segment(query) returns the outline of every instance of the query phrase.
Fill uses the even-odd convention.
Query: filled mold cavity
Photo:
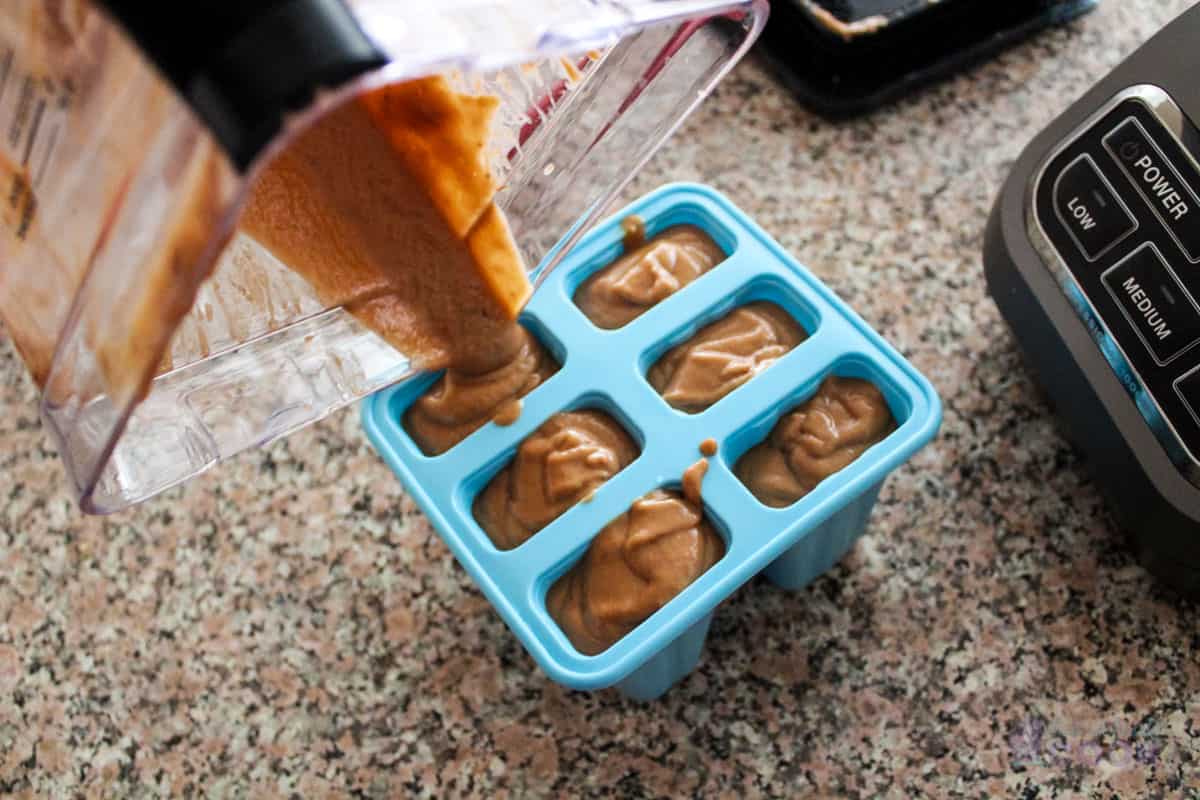
[[[600,329],[613,330],[623,327],[726,260],[733,250],[734,238],[706,212],[696,206],[681,206],[649,221],[633,215],[621,219],[622,240],[619,247],[606,249],[600,258],[593,262],[573,294],[574,302],[588,319]]]
[[[703,507],[686,499],[677,489],[657,489],[633,502],[629,509],[608,523],[592,540],[583,554],[550,585],[545,597],[546,610],[578,652],[586,656],[602,653],[672,600],[719,561],[729,549],[724,527]]]
[[[731,302],[710,310],[704,317],[667,340],[676,344],[650,350],[644,358],[645,363],[653,362],[646,372],[646,379],[671,407],[688,414],[701,413],[769,367],[806,339],[815,327],[815,317],[779,283],[768,279],[739,294]]]
[[[910,404],[902,394],[888,383],[865,361],[849,360],[837,365],[825,374],[806,383],[802,393],[780,403],[783,413],[770,412],[733,438],[729,447],[733,472],[752,495],[762,504],[772,508],[786,508],[800,501],[823,481],[849,466],[895,431],[910,413]]]
[[[520,415],[523,399],[554,374],[561,367],[563,352],[561,345],[533,318],[526,316],[512,330],[512,341],[506,349],[506,358],[499,364],[478,372],[464,369],[452,369],[444,372],[403,411],[402,421],[404,429],[425,456],[437,456],[448,451],[490,421],[512,425]]]
[[[621,420],[593,398],[587,398],[575,408],[555,413],[518,445],[513,456],[486,481],[472,503],[472,513],[476,522],[498,550],[510,550],[519,546],[580,502],[587,502],[601,486],[632,463],[641,452],[642,443]]]

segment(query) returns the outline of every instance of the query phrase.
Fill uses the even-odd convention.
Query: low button
[[[1200,309],[1169,267],[1153,244],[1147,242],[1102,275],[1102,281],[1141,340],[1159,365],[1164,365],[1200,340]]]
[[[1073,161],[1060,173],[1054,184],[1053,201],[1056,214],[1088,261],[1095,261],[1136,229],[1138,223],[1119,199],[1090,156],[1084,153]]]

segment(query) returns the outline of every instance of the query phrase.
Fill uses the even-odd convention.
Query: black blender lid
[[[173,3],[160,0],[100,0],[102,4],[207,125],[238,168],[244,171],[280,130],[284,115],[309,105],[317,88],[336,86],[357,75],[383,65],[387,59],[362,30],[349,8],[340,0],[261,0],[249,2],[212,0],[196,3]]]

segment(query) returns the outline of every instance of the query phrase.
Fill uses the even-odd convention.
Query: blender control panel
[[[1095,332],[1103,350],[1116,348],[1133,375],[1121,378],[1138,382],[1149,398],[1135,398],[1151,424],[1166,423],[1192,458],[1200,463],[1200,165],[1200,132],[1172,100],[1157,87],[1138,87],[1117,97],[1048,161],[1034,188],[1033,209],[1038,224],[1068,274],[1062,276],[1070,294],[1072,283],[1104,330]],[[1153,409],[1145,407],[1145,399],[1152,401]]]

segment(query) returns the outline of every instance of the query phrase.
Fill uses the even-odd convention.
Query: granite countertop
[[[843,563],[804,592],[785,593],[756,578],[719,609],[700,668],[657,703],[639,704],[610,691],[589,694],[564,691],[538,670],[367,444],[353,409],[230,463],[127,514],[85,519],[74,508],[59,461],[38,421],[34,390],[2,333],[0,353],[0,796],[391,797],[401,795],[798,795],[988,797],[1183,796],[1200,784],[1200,615],[1156,586],[1134,560],[1027,373],[981,278],[981,232],[996,191],[1023,143],[1111,66],[1189,3],[1184,0],[1107,0],[1098,12],[881,114],[834,127],[803,112],[753,58],[741,65],[636,181],[635,194],[674,179],[707,181],[725,192],[809,265],[932,378],[946,402],[941,437],[887,482],[868,535]]]

